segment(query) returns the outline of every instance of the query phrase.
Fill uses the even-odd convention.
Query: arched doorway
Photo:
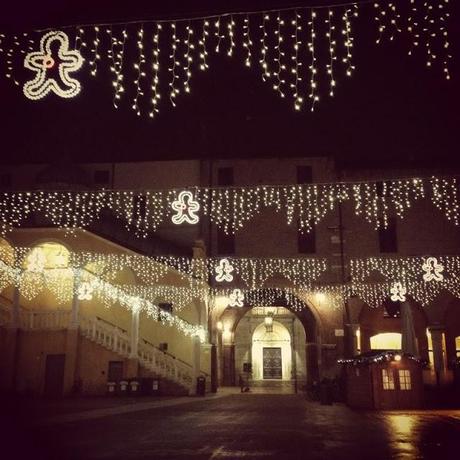
[[[284,307],[257,307],[247,310],[237,323],[234,333],[234,383],[238,382],[241,375],[251,386],[264,387],[277,387],[290,388],[294,390],[303,388],[307,381],[307,366],[306,347],[307,339],[304,326],[296,314]]]
[[[292,372],[292,360],[291,336],[285,325],[277,321],[273,321],[271,325],[267,326],[265,322],[261,322],[254,331],[252,337],[252,351],[251,355],[252,361],[252,380],[256,381],[265,380],[289,380],[293,377]]]

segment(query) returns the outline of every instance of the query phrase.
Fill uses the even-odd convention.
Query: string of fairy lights
[[[197,299],[227,298],[229,307],[237,307],[279,304],[280,300],[294,310],[301,311],[309,301],[315,304],[324,303],[333,308],[341,308],[348,299],[356,296],[372,307],[382,306],[386,300],[404,302],[410,298],[424,306],[430,305],[444,290],[460,299],[460,256],[445,256],[375,257],[351,259],[347,268],[351,276],[349,282],[336,284],[322,283],[320,277],[330,268],[324,259],[249,259],[227,258],[191,259],[180,257],[153,257],[125,254],[110,254],[83,252],[71,252],[58,245],[52,254],[38,246],[34,248],[0,246],[0,289],[16,284],[27,299],[32,299],[45,289],[50,289],[59,301],[69,302],[76,290],[79,300],[92,300],[95,295],[109,308],[118,294],[129,308],[143,298],[149,307],[149,314],[160,314],[150,306],[169,302],[178,311],[190,305]],[[131,283],[124,282],[120,285],[119,274],[129,269],[134,275]],[[74,273],[79,273],[77,289],[74,283]]]
[[[191,94],[195,72],[210,69],[210,53],[240,58],[247,68],[258,67],[262,80],[268,83],[282,99],[289,95],[296,111],[308,106],[313,111],[322,94],[333,97],[341,84],[341,77],[351,77],[356,68],[353,51],[359,27],[357,21],[361,17],[375,23],[377,44],[398,39],[407,43],[408,54],[412,55],[418,50],[425,59],[427,68],[440,67],[446,79],[450,79],[449,66],[451,56],[448,30],[449,16],[449,0],[422,0],[368,1],[364,0],[336,5],[291,8],[256,12],[242,12],[159,21],[151,20],[117,23],[65,26],[57,30],[45,30],[12,34],[0,32],[0,65],[6,78],[18,86],[32,81],[49,91],[39,91],[39,97],[34,97],[25,89],[24,96],[37,100],[52,92],[61,97],[75,97],[80,91],[80,87],[69,96],[65,96],[66,79],[60,76],[63,69],[76,80],[76,72],[84,62],[91,77],[106,76],[105,67],[109,70],[113,88],[113,105],[117,108],[128,98],[128,105],[138,116],[147,115],[152,118],[158,114],[163,100],[175,107],[180,96]],[[51,47],[47,47],[43,41],[44,33],[51,40],[58,40],[61,33],[67,38],[59,43],[59,60]],[[79,60],[72,63],[66,59],[73,54],[78,55]],[[23,69],[35,72],[35,78],[30,80],[32,73]]]
[[[19,226],[34,214],[42,215],[54,226],[67,229],[87,228],[100,217],[102,211],[108,211],[125,223],[126,227],[141,238],[161,227],[171,223],[185,226],[198,224],[205,217],[228,234],[234,234],[243,228],[249,221],[262,212],[272,212],[284,215],[287,225],[298,225],[300,232],[307,233],[340,203],[350,203],[356,215],[363,218],[376,229],[388,227],[390,217],[403,218],[409,209],[418,201],[428,199],[453,225],[460,226],[460,204],[458,179],[454,177],[432,177],[428,178],[395,179],[386,181],[322,183],[274,186],[264,185],[241,187],[194,187],[187,190],[154,190],[140,191],[128,190],[66,191],[13,191],[0,193],[0,233],[4,235],[13,228]]]

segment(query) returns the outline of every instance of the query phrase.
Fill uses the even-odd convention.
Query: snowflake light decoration
[[[406,301],[406,297],[407,291],[405,287],[400,282],[396,282],[390,289],[391,297],[390,297],[393,302],[397,302],[398,301],[402,302]]]
[[[232,273],[234,269],[229,260],[225,258],[224,258],[219,261],[219,264],[215,267],[216,275],[215,279],[217,282],[221,282],[225,281],[230,282],[233,280],[233,275],[230,273]]]
[[[181,191],[178,196],[177,200],[173,201],[171,206],[173,210],[177,212],[176,214],[172,216],[172,222],[177,225],[181,225],[184,221],[190,224],[195,224],[199,222],[199,217],[195,213],[199,211],[200,207],[198,201],[194,200],[193,194],[189,191]]]
[[[31,52],[26,55],[24,62],[24,66],[28,69],[37,72],[35,78],[25,83],[23,89],[24,95],[31,100],[43,99],[49,92],[53,92],[57,95],[64,98],[71,98],[76,96],[81,91],[81,86],[79,81],[70,77],[70,73],[74,72],[80,69],[83,63],[83,58],[81,54],[78,50],[69,50],[69,40],[67,35],[61,31],[51,31],[44,35],[40,41],[40,51]]]
[[[78,288],[77,295],[78,300],[92,300],[92,294],[94,289],[91,283],[87,282],[82,282]]]
[[[430,257],[422,264],[422,269],[425,273],[423,275],[423,279],[425,282],[436,281],[443,281],[444,277],[442,273],[445,270],[442,264],[438,263],[438,260],[434,257]]]
[[[229,296],[230,301],[229,306],[234,307],[243,307],[244,295],[240,289],[234,289],[230,295]]]

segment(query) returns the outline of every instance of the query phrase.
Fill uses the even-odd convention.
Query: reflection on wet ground
[[[323,406],[315,402],[309,402],[296,395],[230,394],[219,398],[182,400],[176,404],[173,399],[157,405],[149,402],[139,403],[127,410],[125,404],[118,409],[112,405],[108,411],[106,406],[94,407],[83,415],[75,410],[71,411],[70,418],[51,421],[44,406],[35,419],[24,410],[20,419],[9,418],[8,430],[3,430],[3,445],[11,449],[17,458],[25,458],[32,453],[34,460],[101,459],[245,459],[381,459],[460,459],[460,411],[366,412],[353,411],[343,405]]]

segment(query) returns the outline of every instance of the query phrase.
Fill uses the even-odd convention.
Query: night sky
[[[164,93],[159,115],[153,120],[147,116],[137,117],[127,99],[118,110],[113,109],[111,79],[105,65],[101,66],[98,76],[93,79],[86,70],[78,74],[84,90],[76,99],[66,100],[51,95],[37,102],[27,100],[20,89],[0,75],[2,137],[1,162],[49,162],[64,156],[76,161],[128,161],[161,159],[274,157],[333,155],[343,166],[364,167],[424,167],[442,169],[447,172],[460,167],[458,97],[459,93],[457,56],[460,18],[456,1],[452,1],[450,28],[452,80],[446,81],[439,66],[427,70],[421,51],[411,58],[407,54],[407,41],[402,39],[375,45],[376,27],[363,10],[355,28],[354,60],[356,71],[350,80],[342,72],[338,78],[335,98],[329,98],[326,87],[321,93],[322,98],[313,114],[306,108],[300,113],[294,111],[291,97],[282,100],[267,83],[262,82],[260,68],[255,57],[253,68],[247,69],[240,54],[230,59],[225,53],[209,56],[210,67],[206,72],[194,71],[191,83],[191,95],[179,95],[176,109],[171,108]],[[306,6],[327,3],[307,1],[294,3],[267,1],[220,2],[218,7],[211,1],[168,2],[147,6],[140,1],[123,2],[99,1],[44,1],[25,7],[19,3],[0,14],[0,30],[17,31],[70,24],[196,16],[230,11],[259,10],[295,5]]]

